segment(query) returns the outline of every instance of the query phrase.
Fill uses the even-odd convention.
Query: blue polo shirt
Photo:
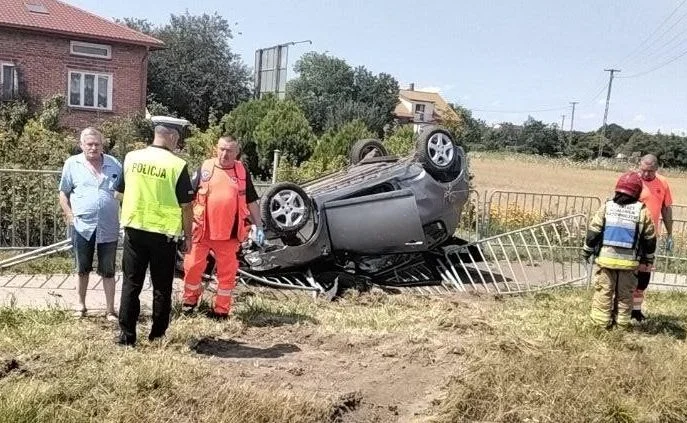
[[[119,230],[119,210],[120,204],[114,195],[122,177],[122,164],[114,157],[103,153],[102,181],[98,181],[96,177],[88,168],[84,154],[78,154],[68,158],[64,164],[59,189],[69,198],[74,218],[74,229],[86,239],[90,239],[96,231],[96,243],[114,242],[118,240]]]

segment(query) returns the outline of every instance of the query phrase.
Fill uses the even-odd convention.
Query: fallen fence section
[[[444,257],[437,260],[442,275],[457,291],[473,291],[504,295],[538,291],[586,280],[588,276],[588,270],[581,258],[580,249],[585,237],[587,220],[585,215],[579,214],[565,217],[487,238],[445,251]]]

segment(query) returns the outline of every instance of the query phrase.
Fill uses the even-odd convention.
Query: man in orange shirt
[[[639,172],[643,181],[643,189],[639,200],[644,203],[649,211],[656,230],[657,238],[661,231],[660,220],[662,216],[666,231],[665,246],[666,251],[671,251],[673,247],[672,230],[673,225],[672,212],[672,196],[668,182],[665,177],[657,174],[658,164],[658,160],[656,156],[651,154],[646,154],[640,161]],[[645,291],[648,285],[650,278],[650,269],[646,268],[640,268],[638,274],[638,285],[633,295],[633,306],[632,317],[640,322],[645,318],[641,311]]]
[[[218,141],[216,148],[216,157],[205,161],[192,179],[196,195],[193,204],[193,215],[192,248],[184,257],[184,280],[183,313],[192,313],[202,294],[201,276],[206,267],[207,256],[210,250],[214,252],[217,269],[217,291],[213,301],[213,317],[226,318],[231,310],[232,300],[231,293],[236,284],[235,279],[238,268],[237,254],[241,244],[250,236],[258,244],[262,244],[264,240],[257,193],[254,187],[250,173],[237,158],[239,151],[238,142],[231,136],[223,136]],[[255,229],[249,234],[251,223],[255,225]]]

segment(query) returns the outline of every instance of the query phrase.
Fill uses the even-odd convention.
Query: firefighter
[[[192,313],[202,295],[201,277],[206,265],[206,258],[211,250],[214,254],[217,271],[217,290],[212,302],[212,317],[223,319],[228,316],[232,305],[232,291],[235,286],[235,279],[238,268],[237,254],[241,244],[250,237],[256,244],[261,245],[264,241],[264,235],[258,202],[258,197],[249,172],[238,158],[239,146],[234,137],[229,135],[219,138],[216,147],[216,157],[204,161],[200,169],[194,176],[192,185],[196,188],[196,195],[193,205],[193,217],[192,244],[190,250],[184,257],[184,289],[182,310],[186,314]]]
[[[629,327],[633,305],[633,292],[637,285],[637,272],[645,272],[653,264],[656,245],[655,228],[648,211],[644,204],[638,201],[643,187],[641,178],[637,172],[626,172],[617,180],[614,197],[599,208],[590,222],[582,255],[587,260],[598,250],[596,262],[599,268],[595,275],[593,300],[590,315],[592,322],[610,329],[617,325],[621,327]]]
[[[124,176],[119,191],[123,193],[121,215],[121,224],[124,229],[123,254],[122,260],[123,282],[119,312],[120,334],[117,344],[133,346],[136,342],[136,326],[140,311],[140,295],[148,267],[153,288],[153,304],[152,327],[148,337],[150,341],[163,337],[168,327],[171,309],[171,302],[177,245],[184,234],[185,249],[190,249],[192,217],[191,205],[193,192],[186,162],[173,153],[182,146],[185,129],[188,124],[187,120],[165,117],[153,117],[154,137],[152,144],[146,148],[127,153],[124,162]]]

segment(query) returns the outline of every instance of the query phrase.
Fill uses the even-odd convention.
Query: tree
[[[288,100],[277,102],[274,108],[268,111],[255,130],[253,136],[257,149],[258,160],[258,170],[263,177],[270,174],[275,149],[280,150],[282,159],[296,165],[307,159],[312,154],[314,135],[306,118],[303,113],[294,102]]]
[[[325,166],[332,160],[338,156],[348,157],[350,151],[353,144],[357,141],[363,139],[374,138],[376,135],[369,130],[363,121],[359,120],[355,120],[344,124],[339,129],[330,129],[324,133],[318,142],[314,150],[313,159],[321,160]]]
[[[459,116],[456,119],[451,116],[442,118],[440,123],[449,129],[460,144],[465,147],[481,143],[486,127],[485,123],[481,120],[476,119],[472,116],[472,112],[468,109],[460,105],[449,103],[449,107]]]
[[[524,124],[520,136],[521,150],[524,152],[547,155],[552,155],[563,151],[563,144],[554,126],[546,125],[541,121],[538,121],[530,116]]]
[[[169,23],[160,27],[155,27],[146,20],[127,18],[123,22],[130,27],[158,38],[165,43],[165,48],[151,53],[148,66],[148,91],[153,100],[160,103],[176,114],[185,118],[202,128],[206,128],[214,116],[222,116],[250,97],[250,73],[237,54],[233,53],[229,44],[232,34],[229,23],[217,14],[212,15],[192,16],[187,12],[183,15],[172,15]]]
[[[309,52],[296,62],[293,69],[300,75],[287,83],[287,98],[293,99],[304,112],[314,131],[319,134],[330,128],[337,128],[349,121],[357,119],[363,120],[369,128],[381,136],[386,125],[392,122],[394,109],[398,101],[398,82],[388,74],[382,73],[375,76],[363,66],[354,69],[342,59],[315,52]]]

